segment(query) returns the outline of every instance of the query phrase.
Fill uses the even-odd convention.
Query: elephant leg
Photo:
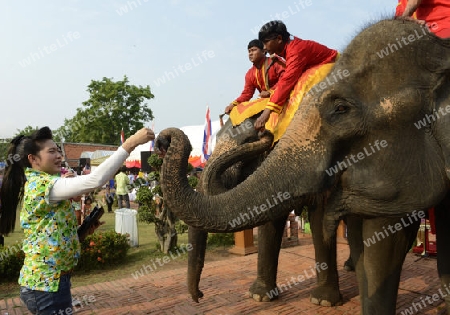
[[[188,290],[193,300],[198,303],[198,299],[203,297],[203,293],[199,289],[199,284],[204,263],[207,240],[208,233],[190,226],[188,232],[188,242],[193,246],[192,250],[188,252],[188,276],[187,278]]]
[[[312,291],[310,299],[313,304],[324,306],[329,306],[342,305],[342,297],[339,288],[339,278],[337,270],[337,254],[336,235],[331,237],[328,242],[324,242],[323,222],[324,206],[320,203],[315,207],[317,208],[309,210],[309,218],[315,251],[315,256],[316,264],[326,263],[327,268],[317,272],[317,285]]]
[[[257,277],[249,289],[249,295],[256,301],[261,302],[267,302],[272,300],[278,298],[278,291],[276,283],[278,261],[282,238],[286,224],[287,216],[278,220],[269,222],[263,225],[258,227],[258,252],[257,273]]]
[[[435,209],[436,236],[437,246],[437,266],[442,288],[442,293],[441,294],[445,300],[448,314],[450,314],[450,227],[450,195],[447,195],[444,201],[439,204]]]
[[[402,266],[407,253],[410,249],[416,237],[420,223],[419,219],[414,220],[405,217],[401,219],[397,218],[383,218],[363,219],[359,221],[363,225],[359,228],[355,228],[355,231],[361,231],[362,238],[358,242],[356,250],[359,255],[352,251],[352,258],[356,258],[356,272],[359,286],[359,290],[361,302],[362,314],[379,315],[394,315],[396,312],[396,303]],[[349,225],[352,229],[352,220],[348,217]]]
[[[354,271],[355,269],[354,263],[351,256],[351,253],[350,253],[348,258],[345,262],[344,265],[344,269],[347,271]],[[348,229],[348,225],[346,217],[345,216],[343,220],[347,227],[347,231]]]

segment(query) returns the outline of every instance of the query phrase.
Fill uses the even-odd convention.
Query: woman
[[[17,205],[21,205],[20,222],[25,234],[23,249],[25,256],[24,264],[21,270],[19,279],[21,300],[26,304],[32,314],[72,314],[72,305],[70,286],[70,277],[80,255],[80,241],[77,234],[77,221],[69,199],[89,192],[105,183],[117,170],[136,146],[154,139],[154,133],[149,129],[143,128],[124,142],[122,146],[107,160],[89,175],[74,177],[59,177],[62,156],[52,137],[51,131],[47,126],[36,131],[30,136],[19,136],[13,139],[8,154],[19,157],[17,161],[7,167],[0,193],[1,206],[0,219],[0,234],[8,234],[14,230]],[[90,232],[91,235],[101,223],[97,222]]]

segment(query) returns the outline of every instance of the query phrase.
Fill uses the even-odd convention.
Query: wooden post
[[[336,234],[337,232],[337,237],[336,239],[337,243],[341,243],[348,244],[346,233],[346,225],[342,219],[340,222]]]
[[[229,250],[230,253],[243,256],[257,252],[257,248],[254,246],[253,237],[253,229],[249,229],[244,231],[236,232],[234,234],[235,242],[235,246]]]
[[[295,222],[296,215],[292,213],[290,213],[287,220],[289,223],[289,227],[287,227],[287,223],[283,234],[281,246],[283,248],[299,245],[298,232],[298,224],[296,220]]]

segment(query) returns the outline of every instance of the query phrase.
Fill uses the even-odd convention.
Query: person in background
[[[0,234],[6,235],[14,231],[17,207],[20,206],[20,224],[24,231],[23,250],[25,257],[18,281],[20,285],[20,298],[32,314],[73,314],[70,277],[76,265],[80,256],[80,240],[77,233],[77,221],[69,199],[89,192],[102,185],[111,178],[133,150],[139,145],[154,139],[154,132],[147,128],[143,128],[126,140],[110,158],[88,175],[73,177],[60,177],[62,154],[53,140],[51,129],[43,127],[29,136],[18,135],[11,142],[8,154],[20,156],[20,161],[7,167],[0,193],[1,206],[0,213]],[[90,230],[89,235],[101,224],[97,221]]]
[[[109,180],[109,184],[110,188],[115,188],[115,183],[114,178],[113,178]]]
[[[128,187],[130,183],[128,177],[125,172],[126,172],[126,167],[123,165],[120,169],[119,173],[115,176],[116,188],[116,193],[118,200],[118,205],[119,209],[123,208],[124,206],[124,201],[125,203],[125,207],[129,209],[130,208],[129,191]]]
[[[130,172],[132,171],[128,171],[128,175],[127,175],[129,179],[129,184],[132,185],[133,185],[135,179],[135,175]]]
[[[112,208],[114,201],[115,194],[113,192],[112,193],[109,185],[106,185],[106,189],[105,194],[103,197],[103,203],[107,203],[108,213],[112,213]]]
[[[84,200],[83,205],[81,210],[82,216],[82,222],[87,218],[85,217],[89,216],[92,210],[92,206],[93,200],[91,196],[89,195],[87,195]]]
[[[255,39],[250,41],[247,48],[250,62],[254,65],[248,70],[245,76],[245,82],[244,89],[239,97],[229,104],[225,109],[225,113],[229,114],[234,107],[240,103],[248,101],[253,97],[255,90],[258,90],[260,98],[268,98],[275,89],[280,76],[284,73],[284,68],[277,63],[271,64],[271,59],[266,56],[266,52],[263,47],[263,43],[259,39]]]

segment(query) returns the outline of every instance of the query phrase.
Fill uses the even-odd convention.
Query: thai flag
[[[153,139],[150,143],[150,151],[151,153],[154,149],[154,141]],[[154,127],[154,123],[153,121],[151,130],[154,132],[155,128]]]
[[[122,127],[120,139],[122,145],[125,141],[124,131]]]
[[[212,152],[212,129],[210,115],[210,110],[208,106],[207,106],[205,123],[204,134],[203,142],[201,159],[202,163],[206,162],[211,154]]]

